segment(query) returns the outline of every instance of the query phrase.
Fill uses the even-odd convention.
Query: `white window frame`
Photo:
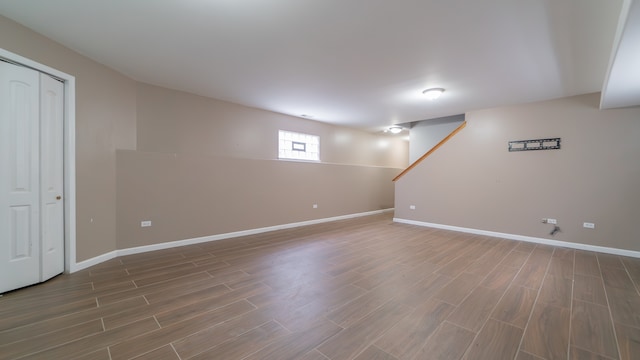
[[[278,135],[278,159],[285,160],[320,162],[320,136],[284,130],[279,130]]]

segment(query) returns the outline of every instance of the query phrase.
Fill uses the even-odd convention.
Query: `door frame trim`
[[[75,129],[75,77],[50,67],[1,48],[0,49],[0,57],[10,61],[56,77],[64,82],[64,166],[64,265],[65,273],[72,273],[79,270],[76,261],[76,175],[75,156],[76,152],[75,147],[76,138]]]

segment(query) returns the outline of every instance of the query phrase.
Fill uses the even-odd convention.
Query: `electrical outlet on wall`
[[[594,229],[595,228],[595,224],[593,223],[588,222],[584,222],[583,225],[584,228]]]
[[[141,227],[148,227],[152,226],[152,222],[150,221],[141,221]]]
[[[412,210],[415,210],[416,208],[416,206],[415,205],[411,205],[408,207]]]
[[[311,206],[315,209],[318,208],[318,204],[313,204],[313,206]]]

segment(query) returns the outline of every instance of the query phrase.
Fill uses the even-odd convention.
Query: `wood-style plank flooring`
[[[640,359],[640,259],[630,258],[393,223],[389,213],[117,258],[71,275],[61,275],[45,283],[5,294],[0,300],[0,359],[224,359],[324,360],[505,359]]]

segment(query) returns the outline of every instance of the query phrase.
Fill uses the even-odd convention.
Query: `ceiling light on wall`
[[[402,128],[398,126],[393,126],[388,129],[392,134],[397,134],[401,132],[402,130]]]
[[[446,89],[440,88],[431,88],[423,91],[423,93],[429,101],[430,100],[435,100],[439,98],[445,90]]]

